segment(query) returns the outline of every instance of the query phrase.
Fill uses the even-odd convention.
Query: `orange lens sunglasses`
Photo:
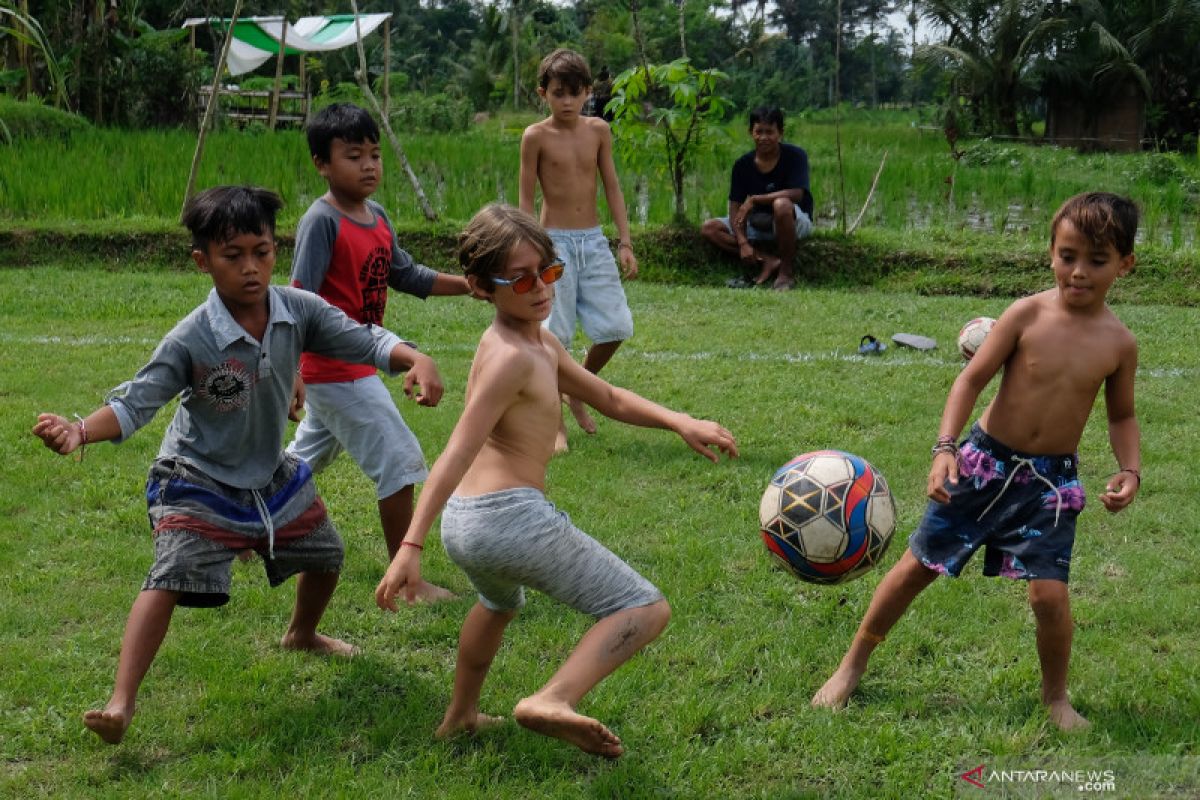
[[[565,269],[564,264],[561,260],[554,260],[535,274],[526,274],[514,279],[508,279],[495,276],[490,277],[495,284],[510,286],[515,294],[524,294],[530,292],[535,287],[538,277],[545,285],[550,285],[561,278]]]

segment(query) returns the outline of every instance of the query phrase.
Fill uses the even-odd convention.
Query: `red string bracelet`
[[[419,550],[423,550],[423,545],[410,541],[406,540],[402,540],[401,546],[408,546],[416,548]]]
[[[78,450],[77,461],[82,462],[85,454],[86,448],[89,442],[87,434],[86,424],[83,418],[76,414],[75,418],[78,422],[78,426],[81,438],[81,444]]]

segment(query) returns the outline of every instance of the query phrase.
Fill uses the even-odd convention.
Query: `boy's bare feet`
[[[814,695],[811,701],[812,707],[822,707],[836,710],[845,709],[850,696],[858,684],[862,673],[854,671],[844,667],[840,667]]]
[[[578,714],[566,703],[545,700],[535,695],[519,701],[514,710],[514,717],[519,724],[541,734],[561,739],[576,746],[585,752],[610,758],[618,758],[623,752],[620,739],[598,720]]]
[[[422,579],[421,583],[416,591],[417,601],[424,603],[434,603],[456,599],[457,595],[445,588],[428,582]]]
[[[569,448],[566,429],[564,420],[560,419],[560,424],[556,435],[553,454],[558,455],[568,452]]]
[[[1059,728],[1064,731],[1071,731],[1082,730],[1090,727],[1091,723],[1074,709],[1068,700],[1061,700],[1047,704],[1050,720]]]
[[[597,430],[596,423],[589,413],[586,404],[574,397],[568,397],[567,402],[572,414],[580,428],[588,434],[595,434]]]
[[[779,269],[781,262],[780,258],[773,256],[758,259],[761,266],[761,272],[752,280],[756,285],[763,286],[772,278]]]
[[[91,710],[84,713],[83,718],[84,725],[107,743],[112,744],[120,743],[132,719],[133,713],[131,709],[107,707],[102,710]]]
[[[360,653],[359,648],[341,640],[315,633],[310,638],[302,638],[290,633],[284,636],[280,644],[284,649],[306,651],[321,655],[344,657],[351,657]]]
[[[475,734],[487,729],[499,726],[505,723],[505,717],[495,716],[476,712],[468,718],[458,719],[444,718],[435,732],[435,738],[441,740],[453,737],[459,734]]]
[[[784,276],[780,275],[774,282],[773,287],[777,291],[787,291],[793,289],[795,285],[795,280],[790,276]]]

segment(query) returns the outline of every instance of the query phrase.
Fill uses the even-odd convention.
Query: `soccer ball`
[[[768,551],[799,579],[815,583],[832,584],[856,578],[872,568],[886,551],[895,527],[895,506],[893,497],[882,475],[864,459],[842,451],[822,450],[799,455],[778,469],[764,492],[760,505],[761,534]]]
[[[965,360],[970,361],[981,346],[996,320],[989,317],[977,317],[966,323],[959,332],[957,342],[960,353]]]

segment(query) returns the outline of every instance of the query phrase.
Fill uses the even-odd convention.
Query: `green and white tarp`
[[[359,31],[364,39],[393,15],[390,13],[360,14],[356,26],[354,14],[316,16],[300,18],[293,26],[283,17],[255,17],[239,18],[235,24],[226,67],[231,75],[238,75],[253,71],[279,52],[281,41],[285,44],[285,55],[336,50],[355,44]],[[231,21],[227,18],[189,18],[182,24],[184,28],[210,24],[223,34]]]

